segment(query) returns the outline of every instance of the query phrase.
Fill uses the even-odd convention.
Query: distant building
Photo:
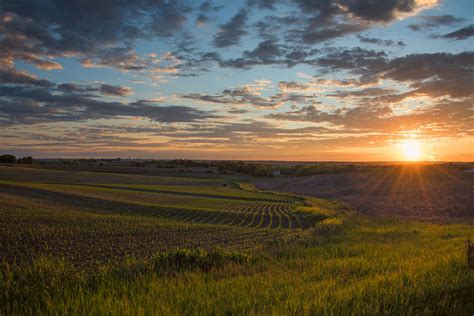
[[[276,177],[281,175],[281,174],[280,170],[275,170],[272,172],[272,176]]]

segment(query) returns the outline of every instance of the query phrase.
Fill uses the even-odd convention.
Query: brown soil
[[[275,178],[256,180],[256,186],[261,189],[279,191],[343,201],[359,212],[370,215],[421,220],[436,222],[469,222],[474,223],[474,174],[462,171],[452,167],[440,165],[434,166],[407,165],[398,167],[392,167],[370,172],[319,175],[300,177]]]

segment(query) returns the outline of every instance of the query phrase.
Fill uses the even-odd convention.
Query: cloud
[[[335,127],[345,131],[352,130],[352,133],[378,133],[399,134],[405,131],[417,131],[433,137],[447,136],[451,137],[456,136],[464,136],[473,134],[471,127],[474,111],[470,105],[473,99],[458,101],[442,101],[428,107],[416,110],[409,114],[397,114],[388,106],[381,105],[377,106],[370,106],[364,105],[353,108],[343,108],[328,112],[321,110],[316,106],[312,105],[304,107],[298,110],[281,113],[275,113],[267,115],[267,117],[275,120],[320,123],[328,123]]]
[[[299,64],[305,64],[313,66],[317,64],[317,58],[323,51],[313,46],[323,43],[348,35],[362,32],[375,25],[388,23],[394,20],[413,15],[425,9],[433,7],[438,1],[395,0],[383,1],[361,0],[362,1],[344,0],[331,1],[327,0],[319,1],[299,0],[291,2],[281,0],[267,1],[252,0],[248,2],[248,12],[253,12],[256,8],[264,8],[270,11],[270,14],[259,19],[253,26],[262,39],[253,50],[245,50],[240,57],[222,58],[216,60],[220,67],[228,67],[242,69],[248,69],[260,65],[272,65],[285,66],[289,68]],[[361,42],[385,46],[406,46],[402,41],[382,40],[360,35]]]
[[[196,19],[196,22],[195,22],[197,26],[201,26],[200,27],[204,25],[209,21],[209,17],[206,15],[202,13],[198,15]]]
[[[472,61],[474,57],[474,52],[464,52],[457,54],[443,53],[421,54],[413,54],[389,60],[384,52],[356,48],[332,53],[318,59],[317,64],[327,71],[336,71],[347,70],[354,74],[360,75],[360,82],[375,82],[381,79],[388,79],[408,83],[410,87],[414,88],[414,93],[421,93],[435,96],[448,95],[455,97],[464,97],[472,94],[471,86],[474,79]]]
[[[133,71],[152,78],[151,70],[175,76],[195,76],[210,69],[210,65],[246,69],[259,65],[277,65],[292,67],[298,64],[314,65],[314,58],[317,50],[311,45],[328,41],[349,34],[360,32],[377,23],[387,23],[402,16],[413,14],[435,5],[438,1],[393,0],[378,2],[366,0],[306,1],[260,0],[248,1],[227,22],[220,25],[218,31],[207,39],[218,49],[230,47],[238,44],[245,35],[253,33],[251,27],[255,27],[261,40],[254,49],[245,50],[241,57],[223,58],[219,52],[202,51],[195,46],[183,46],[178,41],[182,36],[196,37],[186,21],[191,20],[200,25],[216,20],[211,15],[223,8],[209,1],[198,4],[184,0],[132,1],[88,3],[53,0],[38,1],[27,0],[20,2],[5,2],[0,19],[0,52],[5,59],[23,60],[45,70],[61,69],[62,65],[54,60],[60,57],[71,57],[79,59],[84,67],[111,67],[125,72]],[[138,40],[150,40],[160,37],[177,48],[172,53],[181,63],[174,65],[155,64],[157,60],[138,54],[134,47]],[[256,9],[269,14],[258,19],[254,24],[248,24]]]
[[[275,41],[271,40],[267,40],[260,42],[256,48],[252,51],[244,53],[247,58],[255,59],[263,62],[272,60],[275,57],[277,57],[281,55],[281,49],[280,47]]]
[[[405,43],[401,41],[385,40],[374,38],[368,37],[361,35],[359,35],[357,36],[362,43],[366,43],[378,45],[383,46],[406,46],[406,44]]]
[[[228,113],[233,114],[244,114],[249,113],[249,111],[244,109],[231,109],[227,111]]]
[[[70,83],[62,83],[57,86],[57,90],[61,91],[62,92],[71,94],[78,93],[92,92],[96,92],[100,89],[87,85],[82,85]]]
[[[270,9],[274,9],[276,4],[286,5],[291,8],[295,7],[300,11],[296,13],[292,12],[293,18],[289,15],[276,18],[268,18],[262,21],[257,25],[260,33],[275,29],[280,30],[281,24],[285,24],[285,37],[287,41],[311,44],[315,44],[344,36],[348,34],[361,32],[374,24],[387,23],[400,18],[416,14],[422,10],[435,6],[439,2],[436,0],[431,1],[419,0],[391,0],[383,1],[361,0],[356,1],[352,0],[338,0],[334,1],[326,0],[319,1],[303,0],[298,0],[293,2],[277,1],[262,1],[254,0],[249,2],[251,6],[257,6]],[[298,14],[298,19],[294,18],[294,14]]]
[[[326,25],[323,27],[314,28],[311,26],[306,29],[302,31],[295,31],[292,33],[299,35],[302,39],[304,43],[309,44],[314,44],[322,42],[349,34],[354,33],[361,32],[367,28],[367,24],[360,24],[338,23],[334,23],[331,25]]]
[[[201,27],[208,23],[211,20],[210,15],[211,14],[218,11],[224,7],[222,6],[218,6],[214,5],[209,1],[204,1],[199,7],[197,11],[198,13],[195,23],[198,27]]]
[[[43,79],[38,79],[34,76],[24,71],[18,71],[13,68],[7,69],[0,68],[0,83],[10,84],[32,85],[46,87],[50,87],[54,85],[53,83],[47,80]]]
[[[73,94],[80,95],[86,97],[99,97],[96,95],[86,93],[98,92],[103,95],[112,96],[128,96],[133,94],[133,90],[128,87],[117,86],[106,84],[81,84],[65,83],[57,85],[56,89],[61,92],[67,94]]]
[[[292,82],[279,82],[280,93],[275,93],[268,96],[263,96],[262,92],[271,83],[264,80],[256,80],[256,84],[250,84],[234,88],[225,89],[219,94],[212,95],[195,93],[185,94],[179,96],[184,99],[189,99],[206,103],[211,103],[235,106],[249,106],[257,108],[277,108],[286,105],[295,106],[295,105],[320,103],[316,99],[315,95],[311,93],[315,91],[315,86],[307,84]],[[238,113],[234,109],[228,112]],[[300,93],[302,92],[309,92],[307,93]]]
[[[280,81],[278,85],[279,89],[284,93],[293,92],[320,92],[328,88],[350,87],[353,86],[363,86],[359,81],[354,79],[340,80],[336,80],[326,79],[318,77],[310,77],[311,80],[306,82],[298,81]]]
[[[349,14],[367,21],[380,22],[388,22],[400,17],[403,16],[418,12],[419,10],[429,8],[435,5],[437,5],[438,1],[427,1],[405,0],[389,0],[383,1],[361,0],[356,1],[354,0],[341,0],[340,4]]]
[[[321,57],[316,60],[316,64],[326,71],[334,71],[347,70],[354,74],[361,75],[361,83],[375,81],[379,73],[383,70],[387,63],[386,54],[384,51],[369,50],[358,47],[354,48],[331,52],[322,57]]]
[[[152,16],[152,20],[149,26],[154,35],[165,37],[169,37],[174,35],[179,30],[180,30],[186,19],[185,13],[190,11],[190,7],[184,4],[179,1],[159,1],[157,6],[151,6],[153,7],[159,7]]]
[[[465,52],[457,54],[440,53],[428,54],[416,54],[390,59],[384,53],[360,49],[354,49],[333,52],[317,60],[318,64],[325,69],[336,71],[347,71],[360,75],[359,79],[363,84],[370,77],[372,83],[377,83],[382,80],[400,81],[403,92],[378,86],[355,90],[338,90],[326,93],[322,96],[350,99],[343,106],[330,110],[323,104],[313,103],[291,111],[270,114],[265,117],[275,120],[305,122],[320,124],[328,124],[341,129],[361,132],[393,133],[397,134],[407,130],[417,130],[433,137],[440,136],[463,136],[472,134],[473,111],[472,106],[474,95],[472,84],[474,80],[474,69],[472,63],[474,52]],[[279,86],[282,91],[290,91],[298,93],[318,92],[319,86],[312,77],[308,82],[280,82]],[[417,98],[421,96],[429,98],[426,103],[407,107],[399,103],[408,98]],[[360,86],[357,82],[346,87]],[[398,87],[393,82],[391,87]],[[396,108],[391,106],[397,102]]]
[[[182,27],[190,7],[179,0],[175,1],[98,1],[90,3],[86,2],[50,0],[40,1],[27,0],[20,2],[3,2],[0,20],[0,43],[2,58],[7,58],[21,59],[42,69],[60,69],[61,65],[50,59],[63,56],[74,56],[82,60],[85,65],[104,65],[124,69],[134,69],[141,66],[132,46],[137,39],[149,39],[155,37],[167,37],[175,35]]]
[[[284,81],[280,81],[278,85],[280,90],[284,92],[300,92],[313,91],[314,89],[311,85],[307,83],[291,81],[291,82]]]
[[[268,108],[276,107],[280,105],[280,101],[270,98],[266,98],[245,88],[236,88],[234,89],[227,89],[223,90],[221,94],[214,95],[210,95],[195,93],[181,95],[181,98],[194,100],[201,101],[207,103],[211,103],[233,105],[239,106],[240,105],[248,105],[257,107]]]
[[[138,100],[129,104],[118,102],[109,102],[98,99],[95,95],[90,96],[75,93],[73,92],[88,90],[75,85],[60,85],[58,89],[54,90],[41,87],[13,86],[9,87],[0,87],[0,94],[2,98],[0,102],[0,124],[4,125],[21,124],[34,124],[44,122],[58,122],[95,120],[105,118],[130,117],[144,117],[153,121],[169,123],[174,122],[191,122],[215,117],[213,114],[184,106],[158,106],[155,102],[147,100]]]
[[[473,95],[472,84],[474,81],[474,68],[472,61],[474,58],[474,52],[464,52],[457,54],[440,53],[428,54],[413,54],[391,60],[386,65],[378,76],[398,81],[409,82],[411,87],[417,90],[413,91],[434,96],[448,95],[452,97],[465,97]]]
[[[464,19],[455,17],[451,15],[431,15],[429,16],[424,16],[420,17],[421,22],[414,24],[407,25],[411,30],[416,31],[431,29],[447,25],[457,24],[464,21]]]
[[[384,140],[379,136],[355,136],[322,127],[283,128],[273,123],[250,120],[246,122],[215,122],[202,124],[190,123],[178,128],[170,124],[162,124],[132,125],[128,124],[118,125],[97,124],[66,129],[60,136],[53,136],[39,132],[14,131],[10,135],[21,143],[17,148],[33,148],[37,151],[44,152],[53,148],[62,148],[63,152],[69,150],[82,152],[95,149],[104,152],[114,152],[119,148],[127,152],[128,155],[140,148],[144,151],[134,154],[141,156],[158,146],[160,154],[171,152],[177,155],[189,154],[193,150],[197,150],[202,154],[204,149],[213,152],[220,151],[231,152],[230,158],[234,157],[237,152],[251,153],[258,149],[268,152],[281,151],[282,146],[297,150],[301,147],[314,149],[314,145],[322,148],[367,143],[374,140]],[[166,139],[159,142],[152,140],[156,136]],[[339,135],[336,139],[327,137],[329,135]],[[232,148],[228,148],[229,143],[233,144]],[[132,138],[128,135],[137,135]],[[185,151],[175,152],[180,149]]]
[[[246,28],[246,24],[248,19],[248,12],[244,9],[242,9],[237,13],[226,23],[221,25],[219,32],[215,35],[214,40],[214,46],[221,48],[227,47],[238,44],[241,38],[242,37],[247,34]]]
[[[307,64],[312,65],[315,61],[313,57],[315,54],[319,53],[319,49],[309,49],[299,46],[280,45],[275,39],[269,39],[261,42],[252,50],[247,50],[243,52],[241,57],[237,58],[225,59],[220,58],[216,60],[221,67],[228,67],[240,69],[249,69],[254,66],[261,65],[280,65],[290,68],[298,64]]]
[[[464,40],[470,37],[474,36],[474,25],[469,25],[469,26],[459,29],[453,32],[447,34],[441,37],[448,39],[459,40]]]
[[[131,88],[127,87],[116,86],[105,84],[101,84],[99,88],[100,92],[105,95],[114,96],[127,96],[133,94],[133,90]]]
[[[370,97],[384,95],[391,95],[397,92],[393,89],[382,88],[378,87],[373,87],[371,88],[367,88],[359,90],[345,91],[339,91],[329,94],[329,96],[341,98],[360,97]]]

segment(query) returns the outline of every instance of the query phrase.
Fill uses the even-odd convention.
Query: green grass
[[[343,230],[327,239],[314,236],[300,237],[310,241],[304,244],[290,241],[272,245],[274,249],[254,254],[252,260],[241,260],[247,256],[236,253],[229,255],[217,255],[219,264],[213,265],[212,253],[198,252],[167,253],[157,258],[165,258],[159,266],[175,272],[162,274],[162,269],[153,269],[156,259],[144,261],[129,258],[119,264],[104,266],[94,273],[74,270],[64,262],[49,258],[39,258],[30,265],[22,267],[3,264],[1,282],[3,302],[8,302],[5,312],[29,313],[34,311],[38,313],[125,314],[131,313],[174,314],[329,314],[337,315],[360,314],[425,314],[429,313],[469,315],[474,307],[472,300],[474,276],[465,263],[463,243],[465,238],[474,235],[473,227],[464,225],[443,226],[414,223],[378,222],[358,217],[350,217]],[[201,259],[207,268],[199,269]]]
[[[20,189],[8,190],[8,186],[0,187],[0,297],[0,314],[111,314],[207,315],[238,314],[284,315],[301,314],[330,315],[366,315],[383,314],[398,315],[431,314],[470,315],[474,314],[474,271],[468,269],[464,241],[469,238],[474,239],[474,227],[468,224],[444,225],[363,217],[340,203],[312,198],[304,198],[284,194],[278,195],[254,191],[251,186],[242,185],[241,190],[231,187],[199,187],[192,185],[131,183],[120,187],[168,190],[174,194],[167,194],[83,185],[41,183],[39,177],[35,183],[9,182],[2,183],[19,185]],[[224,214],[244,213],[254,217],[261,211],[288,214],[298,214],[312,222],[311,228],[304,230],[258,228],[223,225],[221,219],[212,224],[189,222],[194,218],[220,210]],[[159,208],[185,207],[187,212],[177,213],[176,218],[165,218],[152,213]],[[278,202],[253,201],[255,197],[273,199]],[[61,200],[57,193],[68,193],[67,200]],[[236,217],[236,221],[244,222],[248,217]],[[232,195],[245,198],[250,200],[232,199]],[[180,195],[182,191],[196,196]],[[215,194],[216,198],[199,196]],[[33,189],[43,190],[34,194]],[[287,213],[280,206],[289,208]]]

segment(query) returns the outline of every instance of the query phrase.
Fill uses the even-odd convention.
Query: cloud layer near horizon
[[[215,158],[271,158],[284,148],[306,159],[316,150],[323,157],[346,157],[343,153],[392,146],[409,135],[431,143],[473,138],[474,54],[472,50],[473,20],[452,14],[448,3],[432,0],[391,0],[387,1],[353,0],[318,1],[248,0],[229,7],[226,2],[150,1],[32,1],[3,1],[0,22],[0,122],[2,147],[14,152],[49,155],[61,148],[72,155],[113,155],[130,151],[141,155],[205,157],[220,152]],[[410,36],[422,38],[433,47],[418,46]],[[408,37],[397,36],[401,29],[409,33]],[[457,152],[466,155],[472,154],[472,149]]]

